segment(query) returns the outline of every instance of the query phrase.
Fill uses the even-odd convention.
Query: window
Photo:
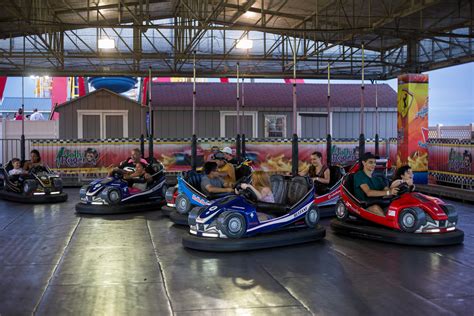
[[[286,123],[286,115],[265,115],[265,137],[285,138],[287,136]]]

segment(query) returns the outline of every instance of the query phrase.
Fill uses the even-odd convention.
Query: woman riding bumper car
[[[274,174],[271,178],[272,193],[275,203],[261,201],[253,189],[249,187],[243,190],[241,185],[237,187],[241,194],[228,196],[217,200],[209,206],[196,207],[189,213],[190,235],[183,237],[183,246],[198,250],[224,252],[248,250],[275,247],[320,240],[325,237],[325,229],[318,225],[320,216],[318,208],[313,204],[314,194],[314,185],[308,178],[299,176],[292,178]],[[264,189],[260,190],[262,199]],[[262,216],[258,213],[266,214]]]

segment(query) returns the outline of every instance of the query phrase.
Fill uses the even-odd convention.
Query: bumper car
[[[91,214],[102,215],[149,211],[160,209],[164,203],[164,198],[167,188],[164,166],[159,161],[152,161],[146,168],[147,173],[151,174],[151,181],[146,181],[143,179],[135,179],[133,183],[140,183],[143,189],[129,188],[129,182],[124,180],[122,175],[115,172],[113,176],[102,179],[95,180],[88,185],[83,186],[80,190],[80,202],[76,204],[76,212],[83,214]]]
[[[188,225],[188,215],[193,207],[210,205],[214,200],[229,194],[217,194],[205,195],[201,190],[200,186],[202,174],[194,171],[183,172],[178,178],[178,183],[175,187],[169,188],[166,194],[166,206],[163,207],[164,214],[169,216],[172,222],[178,225]],[[249,165],[249,161],[246,161],[235,167],[236,176],[237,182],[245,181],[252,174],[252,169]]]
[[[272,188],[276,203],[259,202],[254,192],[250,189],[243,190],[240,195],[232,195],[216,200],[211,205],[194,207],[190,213],[188,219],[190,228],[189,235],[183,237],[183,246],[188,248],[205,251],[226,252],[250,250],[291,245],[319,240],[325,237],[325,229],[318,225],[320,217],[318,207],[313,203],[314,197],[314,186],[311,180],[305,177],[286,178],[280,175],[272,175],[271,180]]]
[[[30,203],[34,204],[43,203],[50,203],[63,202],[67,200],[67,194],[63,192],[63,184],[61,178],[46,166],[35,166],[26,174],[9,176],[8,172],[13,168],[12,163],[10,162],[5,166],[0,166],[0,198],[11,201],[23,203]]]
[[[358,200],[354,194],[354,173],[350,172],[344,179],[341,193],[341,197],[336,206],[336,218],[331,223],[331,227],[335,233],[380,241],[406,245],[427,246],[452,245],[462,243],[464,239],[464,233],[456,227],[458,220],[458,214],[453,206],[445,203],[440,199],[416,192],[411,192],[408,186],[404,185],[400,186],[398,195],[393,198],[374,199],[369,202]],[[380,205],[384,211],[384,216],[380,216],[368,211],[367,208],[374,204]]]

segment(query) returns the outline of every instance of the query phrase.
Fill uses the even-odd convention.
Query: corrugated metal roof
[[[24,97],[24,103],[25,111],[28,112],[33,111],[36,107],[39,112],[51,112],[51,98],[42,98]],[[22,97],[5,97],[0,107],[0,112],[15,112],[21,107],[22,103]]]
[[[80,100],[88,98],[96,94],[98,94],[103,93],[117,96],[126,100],[135,105],[140,106],[141,106],[141,104],[134,100],[129,98],[129,97],[114,92],[104,88],[102,88],[93,91],[85,95],[68,101],[57,105],[56,109],[60,108],[61,107],[68,106]]]
[[[245,108],[283,107],[292,108],[292,84],[276,83],[245,83]],[[236,106],[236,83],[196,83],[196,106],[201,107],[207,107],[232,108]],[[192,83],[153,83],[152,92],[153,107],[192,107]],[[297,107],[326,107],[327,101],[327,84],[297,84]],[[361,86],[356,84],[331,84],[331,107],[350,107],[359,108],[361,100]],[[385,108],[396,108],[397,102],[397,94],[388,84],[379,84],[377,88],[378,92],[378,106]],[[375,85],[369,84],[364,88],[365,107],[375,107]]]

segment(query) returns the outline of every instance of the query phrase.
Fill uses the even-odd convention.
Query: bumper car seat
[[[312,186],[310,178],[301,176],[297,176],[288,181],[288,185],[287,196],[286,201],[288,205],[293,206],[299,202],[308,192]]]
[[[275,204],[285,204],[288,190],[288,187],[286,182],[284,176],[280,175],[272,175],[270,178],[271,186],[274,197]]]

